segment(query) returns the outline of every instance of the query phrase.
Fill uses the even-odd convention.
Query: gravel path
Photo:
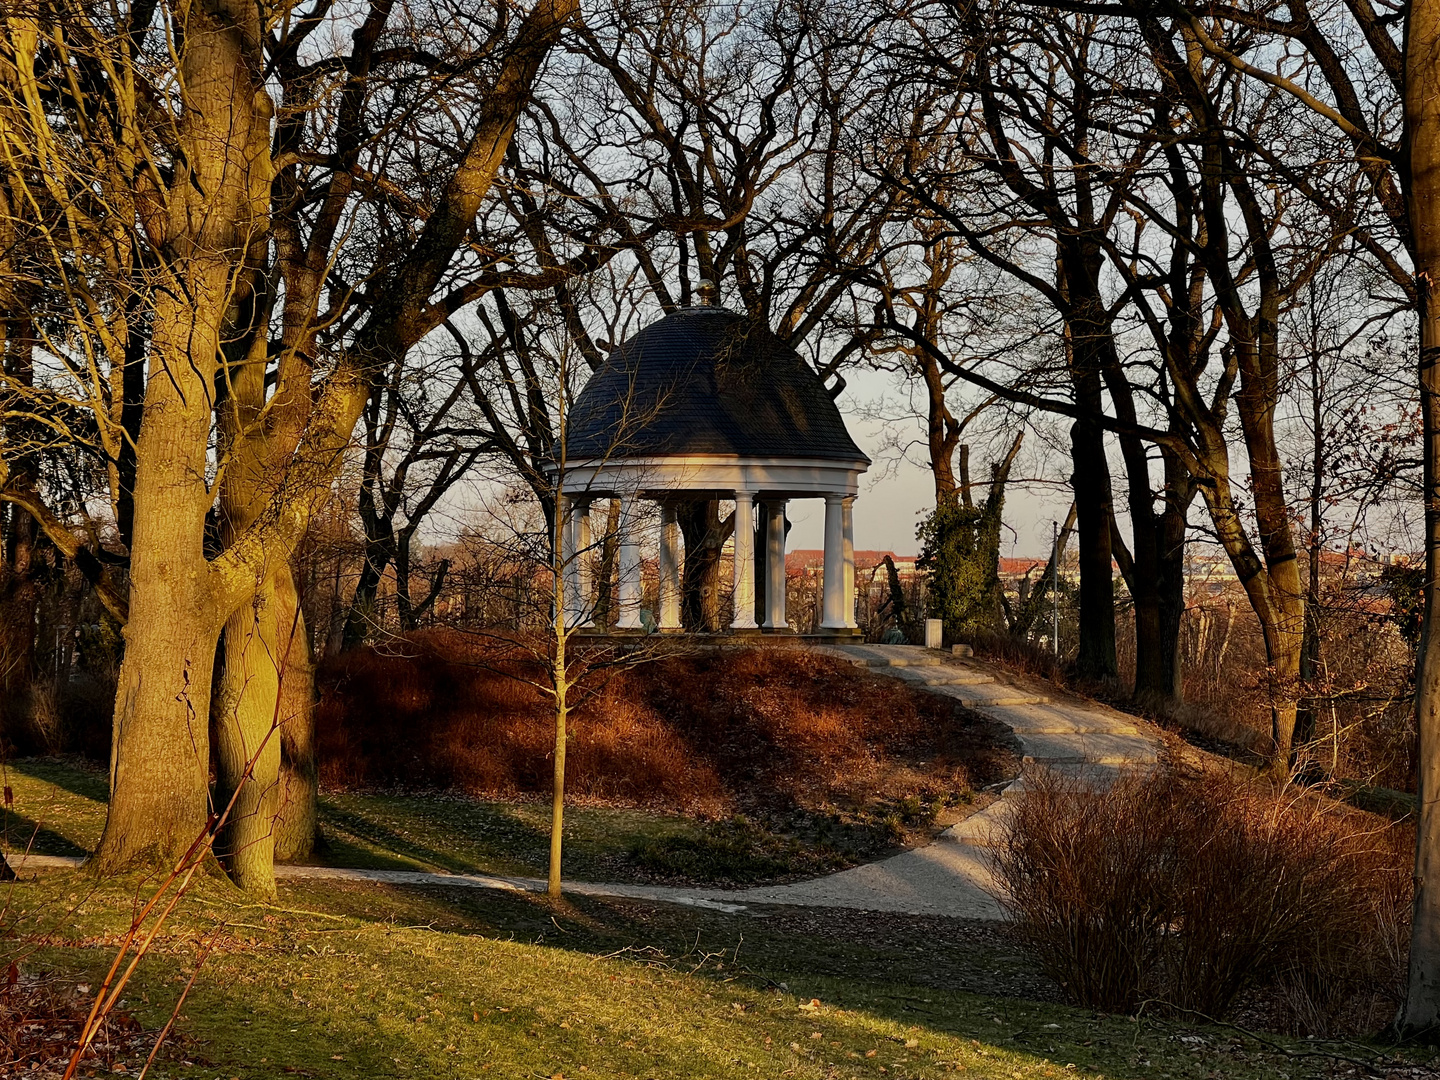
[[[564,883],[567,893],[661,901],[738,913],[750,905],[775,904],[994,920],[1001,917],[983,847],[1001,826],[1012,804],[1005,798],[1023,789],[1023,778],[1008,784],[996,802],[948,829],[932,843],[880,861],[800,883],[729,890],[573,882]],[[1156,762],[1159,743],[1134,719],[1095,703],[1062,702],[1007,684],[981,663],[914,646],[838,645],[818,647],[828,654],[948,697],[1009,726],[1019,741],[1025,761],[1079,774],[1103,784],[1127,768],[1148,768]],[[366,881],[389,884],[465,886],[516,891],[544,891],[545,881],[535,878],[277,865],[277,878],[289,879]],[[79,865],[80,859],[45,856],[11,858],[16,870]]]
[[[996,678],[992,667],[917,646],[839,645],[822,647],[827,653],[948,697],[1010,727],[1019,742],[1024,761],[1062,771],[1079,773],[1099,784],[1107,783],[1123,769],[1153,767],[1160,745],[1135,719],[1095,703],[1059,702]],[[730,895],[737,901],[831,906],[877,911],[897,911],[994,920],[1002,916],[983,847],[1002,828],[1012,805],[1006,798],[1023,790],[1023,778],[1004,787],[1000,799],[945,831],[931,844],[873,863],[793,885],[738,891]]]

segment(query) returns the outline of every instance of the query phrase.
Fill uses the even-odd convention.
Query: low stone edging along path
[[[753,905],[793,905],[996,920],[1002,915],[984,846],[1003,826],[1012,803],[1005,798],[1023,791],[1024,776],[1006,784],[995,802],[949,828],[928,844],[879,861],[814,879],[783,885],[728,889],[566,882],[563,889],[570,894],[676,903],[730,912],[745,911]],[[916,646],[816,645],[822,652],[952,699],[1008,726],[1019,742],[1024,762],[1082,775],[1099,785],[1109,784],[1122,770],[1154,766],[1160,741],[1146,732],[1143,722],[1093,702],[1053,700],[1050,695],[1010,685],[988,665]],[[363,881],[390,884],[480,888],[532,892],[545,891],[543,879],[479,874],[470,875],[281,865],[275,869],[280,879]],[[40,856],[11,857],[15,870],[78,865],[80,859]]]

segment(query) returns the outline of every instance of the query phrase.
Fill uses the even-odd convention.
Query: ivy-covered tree
[[[927,615],[942,620],[946,638],[952,640],[977,634],[1004,633],[1006,625],[998,568],[1005,486],[1024,436],[1019,432],[1003,460],[992,465],[989,491],[983,503],[975,504],[968,475],[963,475],[959,488],[938,498],[936,507],[916,530],[922,551],[916,564],[928,575]],[[962,473],[969,473],[964,467],[965,457],[962,453]]]

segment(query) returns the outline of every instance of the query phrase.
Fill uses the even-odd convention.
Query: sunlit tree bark
[[[173,859],[190,845],[206,826],[209,749],[210,668],[227,599],[217,586],[205,552],[206,516],[212,502],[207,462],[213,391],[227,315],[246,251],[267,226],[254,198],[270,181],[268,127],[273,107],[264,89],[259,10],[243,0],[211,0],[174,15],[182,94],[176,132],[178,154],[156,228],[169,261],[154,300],[145,413],[137,439],[129,621],[115,713],[109,813],[94,862],[103,870],[117,869],[139,858]]]
[[[1415,871],[1415,895],[1406,1000],[1397,1023],[1402,1032],[1434,1038],[1440,1030],[1440,634],[1436,627],[1440,604],[1440,307],[1435,288],[1440,278],[1440,4],[1432,0],[1415,0],[1407,10],[1405,49],[1405,135],[1409,169],[1407,197],[1420,335],[1419,378],[1423,424],[1423,490],[1425,505],[1426,572],[1424,629],[1417,655],[1416,700],[1418,734],[1417,791],[1420,806]]]

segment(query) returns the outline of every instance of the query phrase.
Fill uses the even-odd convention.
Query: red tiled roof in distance
[[[1000,557],[999,562],[999,574],[1003,576],[1023,576],[1028,572],[1032,572],[1036,569],[1046,567],[1048,559],[1009,557]]]
[[[898,555],[890,551],[876,550],[858,550],[854,552],[856,570],[869,570],[881,564],[888,554],[899,569],[912,569],[917,556],[913,555]],[[812,568],[823,568],[824,560],[824,549],[796,549],[786,553],[786,563],[787,571],[796,571]]]

